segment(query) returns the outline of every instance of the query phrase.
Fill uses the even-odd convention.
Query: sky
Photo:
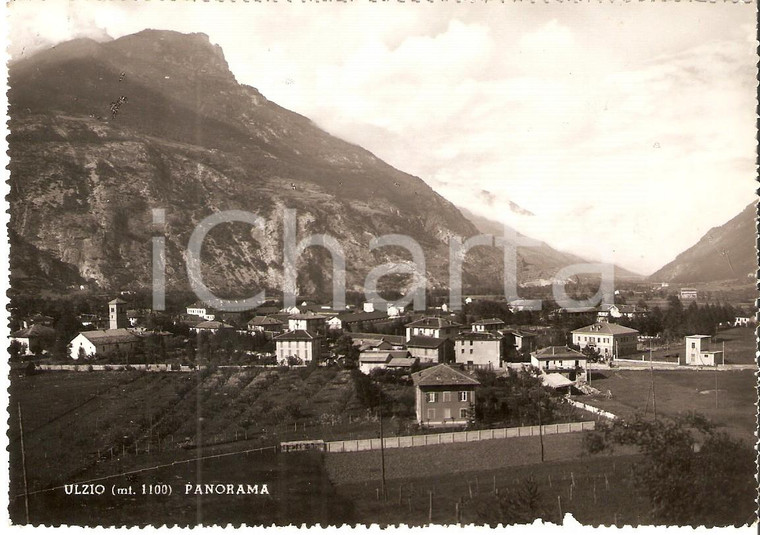
[[[116,38],[148,28],[205,33],[222,48],[237,81],[257,88],[266,98],[308,117],[332,134],[361,145],[395,167],[419,177],[453,203],[512,226],[527,235],[586,258],[615,263],[646,276],[698,241],[709,228],[725,223],[755,199],[756,7],[750,3],[570,3],[455,2],[255,3],[112,2],[47,0],[42,10],[39,1],[14,1],[8,6],[11,58],[18,59],[73,37]]]

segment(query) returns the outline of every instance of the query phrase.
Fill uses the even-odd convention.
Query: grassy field
[[[673,416],[691,411],[702,413],[722,429],[739,438],[753,442],[756,425],[754,405],[757,397],[755,373],[751,370],[713,372],[708,370],[701,371],[687,370],[654,370],[655,396],[658,415]],[[603,395],[577,397],[580,401],[596,406],[624,418],[629,418],[638,412],[653,417],[653,405],[651,395],[651,376],[649,371],[606,370],[594,373],[591,384],[602,392],[611,392],[610,399]],[[718,383],[718,407],[715,406],[715,387],[716,375]]]
[[[241,449],[297,438],[332,435],[346,439],[347,429],[377,427],[367,416],[367,411],[357,399],[353,381],[348,371],[321,368],[313,370],[266,370],[218,371],[209,374],[195,373],[86,372],[82,373],[52,372],[25,376],[17,373],[10,379],[11,412],[9,423],[12,492],[19,493],[21,477],[19,459],[20,448],[17,403],[22,407],[29,486],[36,489],[68,481],[98,463],[128,456],[149,456],[159,451],[176,451],[184,447],[196,447],[238,441]]]
[[[756,362],[757,342],[754,328],[750,327],[739,327],[720,331],[713,339],[713,346],[716,350],[720,350],[725,342],[725,364],[751,364]]]
[[[713,339],[712,349],[720,351],[725,347],[725,364],[752,364],[756,362],[756,354],[757,348],[754,328],[748,327],[737,327],[719,331]],[[677,363],[678,357],[684,355],[684,339],[677,341],[653,347],[652,358],[656,360]],[[644,360],[649,361],[648,343],[639,344],[640,351],[632,355],[626,356],[626,359]]]
[[[320,453],[279,454],[269,451],[171,465],[160,469],[102,480],[107,492],[99,496],[67,495],[64,488],[32,495],[29,504],[31,523],[83,525],[124,525],[175,524],[183,526],[222,524],[275,525],[354,522],[351,501],[339,499],[324,471]],[[185,484],[217,484],[267,486],[267,494],[249,495],[186,495]],[[86,480],[114,470],[134,469],[133,462],[107,463],[80,474]],[[142,485],[168,484],[172,486],[172,494],[156,496],[142,493]],[[23,500],[15,497],[10,504],[11,518],[16,522],[24,522]],[[111,495],[111,485],[133,489],[134,495]],[[171,463],[177,460],[177,455],[156,455],[152,460]]]
[[[433,504],[432,523],[455,523],[456,503],[460,502],[461,519],[463,523],[489,524],[501,521],[496,514],[494,487],[501,493],[515,492],[525,478],[532,477],[539,486],[545,520],[556,522],[560,520],[559,510],[570,512],[581,522],[594,524],[633,523],[646,522],[648,505],[633,489],[630,466],[640,458],[627,450],[618,450],[615,456],[588,456],[583,453],[581,434],[545,436],[545,462],[541,464],[538,437],[529,437],[427,447],[386,450],[386,499],[381,498],[380,455],[378,451],[325,455],[327,473],[336,485],[338,494],[353,501],[355,515],[363,521],[389,525],[399,524],[422,525],[429,522],[431,493]]]

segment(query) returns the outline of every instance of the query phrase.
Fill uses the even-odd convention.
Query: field
[[[725,364],[752,364],[756,362],[756,356],[757,346],[754,328],[749,327],[738,327],[719,331],[713,339],[712,350],[722,350],[725,346]],[[655,346],[652,352],[652,358],[656,360],[678,363],[678,356],[684,355],[684,339],[659,347]],[[631,359],[649,361],[648,345],[646,343],[638,346],[644,351],[625,357]]]
[[[539,487],[545,520],[560,522],[559,510],[572,513],[579,521],[592,524],[637,523],[646,521],[647,503],[634,490],[631,478],[631,465],[639,459],[628,450],[618,450],[615,456],[587,456],[582,451],[582,434],[552,435],[544,437],[545,462],[541,463],[538,437],[530,437],[418,448],[386,450],[385,454],[387,499],[383,499],[381,488],[380,452],[376,451],[325,455],[325,462],[328,472],[340,495],[353,501],[355,515],[364,521],[388,525],[402,523],[419,526],[429,522],[432,492],[432,523],[456,523],[456,503],[460,502],[460,518],[463,523],[497,523],[494,487],[502,494],[515,492],[525,478],[532,477]]]
[[[751,370],[723,371],[718,372],[689,370],[654,370],[655,397],[658,415],[673,416],[691,411],[702,413],[722,429],[739,438],[754,442],[754,435],[756,427],[755,404],[757,395],[755,372]],[[603,409],[624,418],[630,418],[637,413],[653,416],[653,405],[651,395],[651,376],[648,370],[637,371],[629,370],[605,370],[593,374],[591,385],[604,393],[609,391],[612,395],[609,399],[604,395],[577,397],[578,400]],[[715,392],[716,376],[718,388],[718,404],[717,409]]]
[[[750,327],[738,327],[730,329],[719,331],[713,340],[713,347],[717,350],[721,349],[725,342],[725,364],[751,364],[756,362],[757,342],[754,328]]]
[[[22,412],[29,491],[35,491],[92,477],[93,473],[117,473],[129,468],[161,463],[156,459],[173,459],[199,451],[207,452],[215,446],[229,444],[240,450],[276,444],[280,441],[307,437],[350,438],[355,434],[374,433],[377,427],[358,398],[350,371],[318,368],[293,370],[227,370],[202,373],[80,372],[50,372],[27,376],[17,370],[11,378],[9,432],[11,471],[11,496],[23,493],[18,407]]]

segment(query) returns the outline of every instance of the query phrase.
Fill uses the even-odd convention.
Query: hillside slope
[[[80,38],[10,65],[10,229],[43,256],[60,260],[93,284],[109,290],[151,284],[151,236],[166,234],[168,287],[186,288],[185,249],[195,225],[213,212],[234,209],[251,211],[267,220],[266,232],[260,233],[241,223],[221,225],[210,233],[203,248],[204,276],[209,286],[225,295],[251,295],[256,288],[281,288],[283,214],[286,207],[297,211],[299,240],[309,234],[328,233],[337,239],[346,253],[348,288],[361,288],[368,270],[386,261],[411,258],[406,250],[386,247],[369,252],[370,238],[394,233],[412,236],[424,249],[430,286],[448,284],[448,238],[477,234],[475,227],[451,204],[417,178],[393,168],[365,150],[327,134],[308,119],[270,102],[255,89],[238,83],[229,69],[220,48],[211,44],[205,35],[148,30],[105,43]],[[304,252],[299,268],[299,292],[329,292],[332,273],[329,253],[313,246]],[[479,250],[468,257],[464,282],[474,284],[500,279],[498,251]],[[166,209],[166,229],[152,228],[151,208]]]
[[[688,283],[697,282],[707,282],[723,280],[745,280],[756,277],[757,267],[756,240],[756,224],[757,214],[756,205],[753,201],[742,212],[723,225],[710,229],[695,245],[678,255],[674,260],[663,267],[649,277],[653,281]]]
[[[558,250],[540,241],[537,247],[518,247],[518,268],[524,285],[549,284],[560,269],[575,264],[591,262],[576,255]],[[480,216],[465,208],[459,207],[460,211],[467,218],[483,233],[499,236],[503,235],[503,225],[496,221]],[[628,270],[615,266],[615,276],[617,280],[639,280],[641,276]]]

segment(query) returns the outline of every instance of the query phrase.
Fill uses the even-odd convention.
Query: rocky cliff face
[[[756,232],[757,209],[754,201],[738,215],[723,225],[709,230],[699,242],[679,255],[671,262],[650,276],[650,280],[656,281],[689,283],[696,282],[708,282],[726,280],[754,280],[757,271]]]
[[[188,35],[162,31],[146,31],[106,43],[83,40],[70,41],[10,66],[11,230],[25,246],[27,264],[59,262],[60,267],[108,290],[151,285],[151,236],[166,235],[168,284],[174,288],[186,288],[185,253],[189,237],[198,222],[215,211],[237,209],[250,211],[268,220],[263,235],[244,224],[223,224],[210,233],[203,249],[204,275],[209,286],[226,295],[249,295],[259,288],[280,288],[282,276],[282,215],[285,208],[297,210],[299,237],[326,232],[336,237],[346,253],[348,287],[360,289],[368,270],[384,262],[410,256],[402,250],[385,248],[370,253],[368,246],[371,237],[394,233],[410,235],[424,247],[430,285],[448,284],[448,239],[453,236],[469,237],[478,231],[456,208],[429,188],[422,180],[392,168],[364,149],[328,135],[307,119],[271,103],[255,89],[237,83],[220,50],[201,34]],[[300,292],[329,291],[331,274],[330,256],[319,248],[309,248],[298,265]],[[500,252],[481,248],[472,252],[465,267],[465,280],[474,285],[500,281]],[[152,228],[151,208],[166,209],[166,230]],[[17,256],[22,248],[13,246],[11,254]]]

